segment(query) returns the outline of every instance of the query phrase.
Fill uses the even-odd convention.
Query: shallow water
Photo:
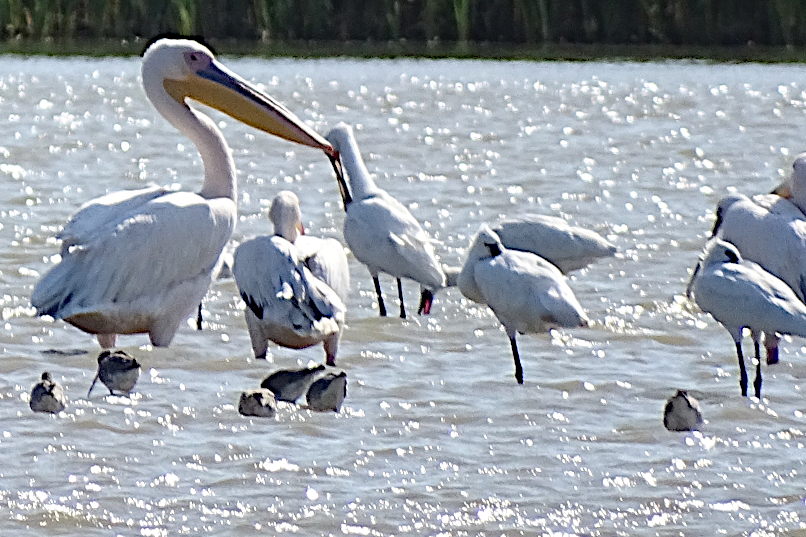
[[[430,317],[378,318],[370,275],[351,259],[352,293],[338,363],[348,371],[348,399],[338,416],[285,407],[274,420],[248,419],[237,414],[238,396],[276,368],[323,361],[322,348],[293,351],[272,347],[270,362],[254,361],[234,281],[216,282],[206,298],[204,331],[184,325],[169,349],[151,349],[145,336],[125,336],[120,343],[145,365],[133,397],[86,397],[99,347],[91,337],[65,324],[34,317],[29,294],[59,248],[53,236],[81,204],[105,192],[157,183],[199,189],[202,164],[193,146],[151,109],[138,83],[138,60],[1,59],[0,64],[0,175],[6,194],[0,202],[0,277],[4,283],[0,401],[0,447],[5,455],[0,474],[0,526],[5,534],[111,535],[246,534],[470,535],[804,535],[804,460],[806,349],[798,339],[783,343],[781,363],[765,368],[763,402],[739,397],[737,362],[728,332],[683,300],[684,287],[712,222],[714,204],[725,192],[766,193],[784,177],[803,145],[806,86],[800,66],[663,63],[543,63],[466,61],[230,60],[229,66],[271,93],[322,133],[340,121],[353,123],[371,171],[380,185],[406,204],[431,232],[443,262],[458,265],[479,223],[530,212],[557,215],[602,233],[619,247],[619,255],[571,275],[571,286],[593,321],[592,327],[519,337],[526,384],[517,386],[507,339],[491,312],[464,300],[455,288],[441,292]],[[264,212],[275,193],[284,187],[299,193],[307,232],[339,237],[343,212],[328,161],[314,150],[279,141],[213,112],[233,148],[239,171],[240,220],[231,245],[270,230]],[[701,433],[669,433],[662,427],[662,406],[681,387],[700,398],[707,422]],[[35,415],[27,408],[28,391],[45,369],[64,385],[71,403],[59,417]],[[391,313],[397,310],[393,280],[382,277]],[[406,284],[408,310],[416,307],[417,285]]]

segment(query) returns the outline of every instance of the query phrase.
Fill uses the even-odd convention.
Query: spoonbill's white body
[[[445,286],[445,275],[435,255],[433,244],[419,223],[404,205],[376,185],[364,163],[352,127],[341,122],[325,136],[340,155],[343,168],[349,183],[349,190],[344,197],[346,216],[343,229],[344,237],[355,258],[367,267],[373,279],[377,296],[380,315],[385,317],[386,311],[380,287],[379,274],[386,273],[396,278],[400,303],[400,318],[406,318],[401,279],[405,278],[418,282],[422,291],[419,313],[429,314],[434,292]]]
[[[459,289],[466,298],[490,307],[504,327],[510,340],[515,366],[515,376],[518,383],[523,384],[523,374],[516,342],[516,334],[535,333],[546,331],[553,327],[569,327],[586,326],[589,320],[568,284],[565,276],[551,263],[532,253],[505,249],[498,237],[487,225],[483,223],[470,248],[466,262],[458,279]]]
[[[30,300],[39,314],[62,319],[84,331],[96,334],[102,347],[114,347],[117,334],[147,333],[154,346],[168,346],[181,324],[197,309],[220,263],[221,252],[232,234],[236,220],[236,172],[231,152],[215,122],[186,103],[187,98],[202,102],[260,130],[325,151],[340,174],[337,156],[331,145],[278,103],[216,61],[209,49],[194,41],[168,38],[156,41],[143,53],[142,72],[144,91],[159,113],[195,143],[204,164],[204,183],[199,193],[172,191],[157,187],[107,194],[84,205],[59,234],[63,242],[61,261],[37,283]]]
[[[233,273],[240,293],[247,305],[245,316],[256,358],[265,358],[270,340],[284,347],[297,349],[323,342],[328,365],[334,365],[340,336],[346,313],[344,302],[349,288],[349,274],[346,256],[340,244],[333,239],[305,238],[302,232],[301,213],[297,196],[290,191],[282,191],[273,200],[269,215],[274,227],[275,235],[255,238],[240,245],[235,251]]]
[[[492,231],[497,234],[501,242],[507,249],[531,252],[554,264],[563,274],[583,268],[600,258],[613,256],[617,251],[616,246],[591,230],[577,226],[573,226],[561,218],[544,215],[527,215],[521,218],[505,220],[492,226]]]
[[[735,245],[717,238],[707,243],[701,260],[690,280],[686,294],[705,312],[709,313],[727,329],[734,341],[738,357],[740,372],[740,386],[743,397],[747,395],[748,380],[741,344],[743,328],[749,328],[753,335],[756,363],[755,395],[760,398],[762,380],[759,350],[760,333],[783,333],[806,337],[806,307],[787,284],[755,263],[744,260]]]
[[[750,197],[736,194],[723,197],[718,203],[713,235],[733,244],[739,249],[744,259],[757,263],[766,270],[779,278],[789,285],[802,302],[806,301],[806,216],[795,203],[796,199],[789,200],[773,194]],[[806,188],[806,158],[801,157],[796,160],[790,180],[793,188],[786,193],[799,193]],[[764,342],[767,352],[767,363],[778,362],[778,336],[774,333],[765,333]]]

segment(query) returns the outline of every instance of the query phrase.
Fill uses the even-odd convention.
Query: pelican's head
[[[180,104],[185,105],[185,100],[189,98],[219,110],[248,125],[287,140],[323,150],[333,162],[338,160],[338,154],[332,145],[277,101],[218,62],[211,51],[199,42],[187,39],[164,38],[156,41],[146,49],[143,56],[142,67],[143,82],[147,95],[155,103],[163,91]]]
[[[269,212],[269,218],[274,227],[274,233],[293,243],[299,235],[304,234],[304,230],[302,222],[302,217],[298,198],[292,191],[282,191],[276,195],[272,203]]]
[[[798,155],[793,163],[793,168],[792,172],[788,178],[772,191],[772,193],[791,200],[803,210],[806,206],[806,153],[802,153]]]

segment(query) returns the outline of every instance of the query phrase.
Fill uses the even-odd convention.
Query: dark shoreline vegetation
[[[166,32],[203,36],[221,53],[260,56],[308,57],[434,57],[554,60],[691,58],[723,61],[797,62],[806,60],[806,0],[166,0],[0,0],[0,53],[98,56],[139,54],[150,37]]]
[[[532,46],[494,43],[414,42],[327,42],[311,41],[277,42],[245,41],[230,39],[206,39],[216,52],[223,55],[271,58],[301,58],[316,59],[340,57],[369,59],[374,58],[388,59],[401,58],[436,59],[440,58],[542,61],[629,61],[688,60],[733,63],[806,63],[806,48],[784,47],[706,47],[659,45],[614,45],[572,44]],[[0,54],[21,56],[106,57],[123,57],[140,55],[148,40],[143,39],[127,40],[14,40],[0,43]]]

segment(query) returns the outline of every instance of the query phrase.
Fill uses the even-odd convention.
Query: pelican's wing
[[[300,235],[294,243],[300,258],[313,275],[324,282],[346,303],[350,284],[348,261],[342,245],[336,239],[314,237],[307,235]]]
[[[343,321],[345,309],[341,300],[325,283],[315,278],[303,264],[299,262],[297,252],[293,244],[278,236],[255,238],[240,245],[235,253],[233,272],[240,294],[251,311],[264,322],[288,327],[295,330],[305,331],[323,319],[332,319],[339,322]]]
[[[234,227],[236,210],[233,201],[226,199],[207,200],[195,194],[184,192],[175,192],[153,199],[121,217],[109,218],[96,229],[83,234],[81,239],[64,252],[61,262],[40,280],[33,291],[31,302],[40,315],[46,314],[58,318],[66,318],[79,313],[122,310],[130,312],[151,312],[156,306],[152,303],[166,300],[185,285],[199,297],[186,297],[190,303],[200,301],[209,284],[210,275]]]
[[[143,189],[119,191],[108,194],[92,200],[84,204],[65,226],[63,230],[56,237],[63,241],[62,250],[66,250],[71,246],[78,243],[92,241],[91,237],[95,234],[119,223],[138,208],[159,197],[168,193],[167,189],[156,186],[152,186]]]
[[[585,267],[597,258],[612,256],[616,253],[617,249],[614,245],[593,231],[577,226],[572,226],[561,218],[543,215],[528,215],[518,219],[502,222],[493,228],[506,248],[534,253],[554,264],[564,273]]]

